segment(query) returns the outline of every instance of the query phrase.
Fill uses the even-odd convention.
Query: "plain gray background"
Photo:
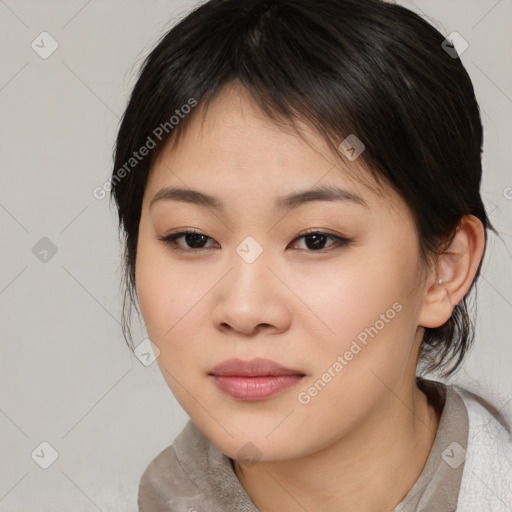
[[[171,395],[155,363],[146,367],[127,349],[120,330],[120,254],[114,214],[107,199],[95,200],[92,191],[111,177],[111,152],[118,123],[140,63],[157,39],[195,3],[181,1],[103,0],[57,1],[0,0],[0,126],[2,186],[0,190],[1,256],[0,277],[1,339],[0,377],[0,510],[5,512],[69,510],[80,511],[135,511],[138,479],[149,461],[173,440],[188,419]],[[470,45],[461,57],[473,81],[482,112],[485,131],[484,178],[482,193],[491,218],[503,240],[492,236],[478,289],[479,315],[475,348],[456,379],[489,396],[494,388],[503,394],[495,399],[503,411],[510,409],[512,394],[512,347],[508,321],[512,314],[511,273],[512,176],[511,171],[512,78],[510,69],[512,0],[404,0],[400,3],[427,17],[445,36],[456,30]],[[34,40],[39,52],[51,50],[52,41],[41,32],[48,32],[59,47],[45,59],[30,46]],[[39,466],[51,461],[52,449],[40,443],[47,442],[59,455],[47,470]],[[146,336],[142,325],[133,335],[141,341]]]

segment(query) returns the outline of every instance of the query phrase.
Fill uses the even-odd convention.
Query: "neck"
[[[240,482],[258,509],[267,512],[302,512],[306,510],[326,510],[331,507],[339,512],[362,510],[369,512],[380,512],[393,509],[407,494],[419,477],[432,448],[440,419],[422,391],[415,387],[411,390],[393,394],[356,429],[323,450],[299,459],[273,462],[260,462],[249,469],[235,461],[235,471]]]

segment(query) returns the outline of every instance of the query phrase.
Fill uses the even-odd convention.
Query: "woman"
[[[112,187],[124,236],[128,302],[138,303],[166,383],[191,419],[179,437],[150,463],[139,484],[140,511],[320,511],[511,510],[510,426],[477,397],[464,390],[420,377],[431,370],[448,377],[459,368],[473,338],[466,300],[478,277],[490,225],[480,194],[482,127],[472,84],[451,43],[425,21],[405,8],[375,0],[211,0],[198,7],[167,33],[145,61],[126,110],[117,139]]]

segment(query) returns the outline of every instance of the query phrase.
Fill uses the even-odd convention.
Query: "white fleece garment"
[[[469,429],[468,442],[459,498],[456,512],[512,512],[512,437],[510,423],[499,415],[498,411],[492,410],[493,406],[480,397],[466,390],[454,386],[466,405],[469,418]]]

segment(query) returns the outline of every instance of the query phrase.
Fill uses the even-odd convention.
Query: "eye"
[[[308,252],[326,252],[324,246],[327,240],[331,239],[334,243],[329,246],[327,250],[331,250],[333,248],[340,247],[348,244],[352,241],[349,239],[328,233],[316,230],[314,230],[302,234],[295,239],[294,242],[298,240],[304,239],[305,244],[308,249],[312,249]]]
[[[174,250],[190,252],[197,252],[201,249],[206,249],[210,247],[205,246],[208,240],[214,240],[199,231],[192,230],[180,232],[157,238]],[[317,230],[313,230],[302,234],[293,240],[292,244],[299,240],[304,239],[308,252],[325,252],[334,248],[343,246],[348,244],[352,241],[346,238]],[[334,242],[326,250],[324,246],[329,239]],[[186,245],[184,246],[177,242],[182,238]]]
[[[211,238],[196,230],[190,230],[176,233],[166,236],[159,238],[162,241],[174,249],[188,251],[190,250],[203,249],[208,247],[204,247],[205,242]],[[185,248],[179,245],[177,241],[183,238],[189,248]]]

